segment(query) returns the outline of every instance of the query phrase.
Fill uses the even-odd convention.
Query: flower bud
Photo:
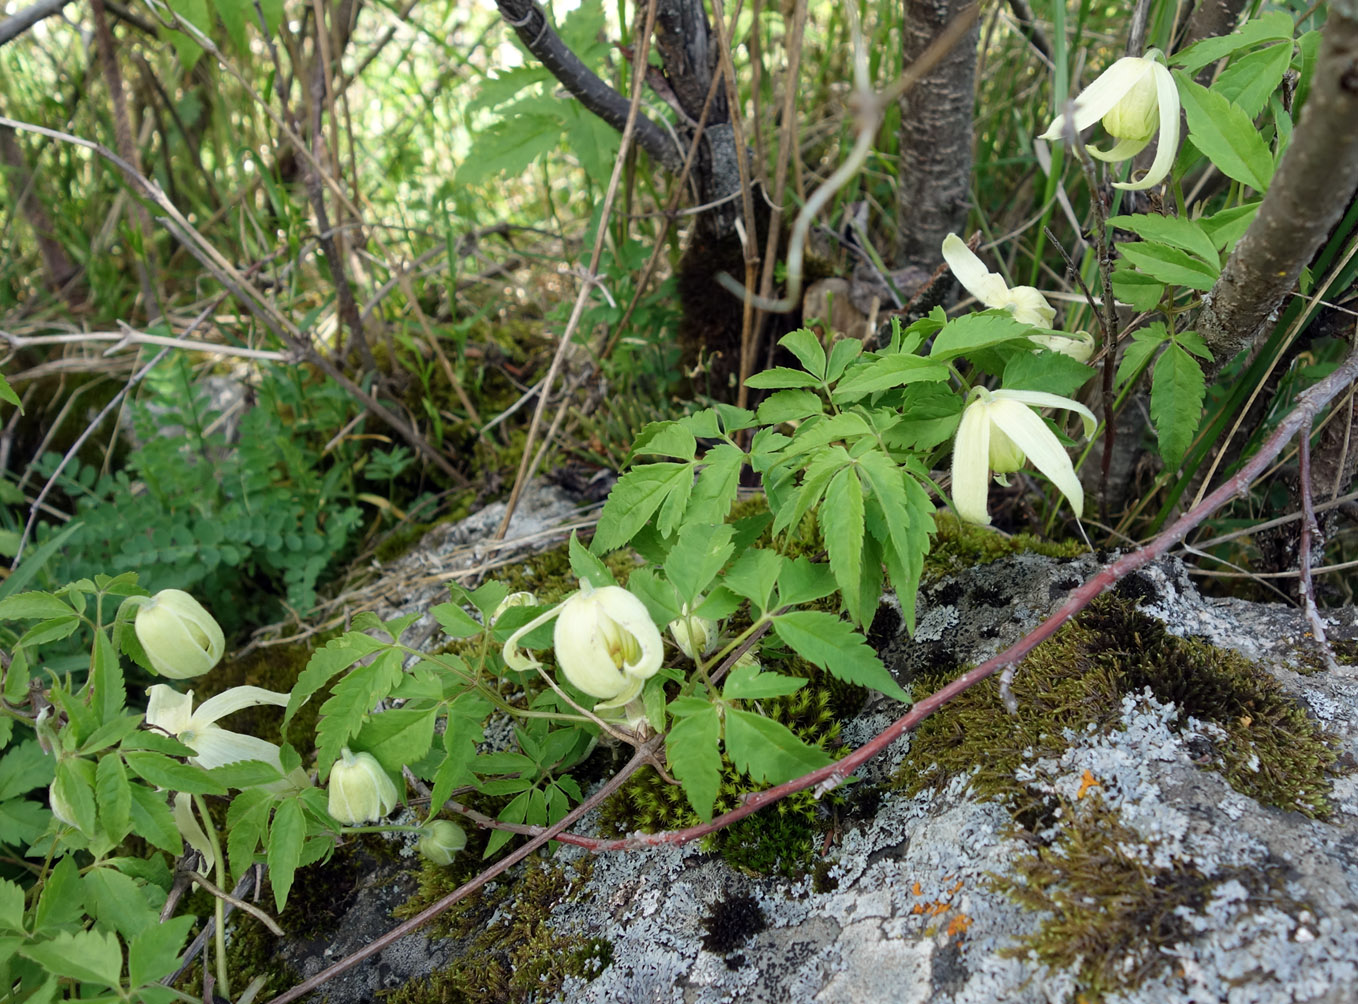
[[[345,825],[362,825],[387,815],[396,805],[398,797],[395,785],[375,757],[366,752],[355,754],[344,746],[339,760],[332,766],[328,787],[328,811],[333,818]]]
[[[581,590],[562,605],[554,628],[554,646],[558,665],[569,682],[585,693],[603,699],[609,707],[624,705],[639,693],[645,681],[661,668],[663,645],[659,631],[641,600],[620,586],[610,586],[594,589],[582,581]]]
[[[529,606],[537,606],[537,599],[531,592],[523,591],[511,592],[499,603],[491,617],[490,622],[492,626],[497,622],[506,611],[514,607]]]
[[[464,830],[456,823],[442,819],[433,821],[425,826],[417,845],[419,852],[434,865],[445,866],[451,863],[455,855],[465,847],[467,840]]]
[[[135,633],[154,671],[169,678],[184,679],[199,676],[211,670],[221,658],[225,649],[224,635],[216,621],[196,599],[186,592],[176,589],[167,589],[159,592],[139,607],[134,620]]]
[[[670,622],[668,628],[676,644],[685,656],[696,661],[699,657],[708,655],[715,646],[718,639],[718,623],[712,619],[692,615],[686,603],[680,617]]]

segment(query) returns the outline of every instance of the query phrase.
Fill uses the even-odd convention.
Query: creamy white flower
[[[581,582],[581,590],[561,605],[554,631],[554,646],[557,663],[565,677],[581,691],[605,701],[598,708],[620,707],[637,696],[645,682],[661,668],[663,648],[660,633],[641,600],[625,589],[615,585],[594,589],[586,582]]]
[[[516,591],[508,594],[497,606],[491,617],[490,622],[492,626],[496,624],[503,614],[511,608],[525,606],[537,606],[537,598],[529,591]]]
[[[201,855],[202,861],[198,869],[201,874],[208,875],[215,869],[217,862],[212,844],[194,812],[192,805],[192,796],[183,792],[176,792],[174,796],[172,814],[176,827],[189,845]]]
[[[213,668],[222,657],[225,647],[224,634],[215,620],[193,596],[179,589],[165,589],[148,599],[142,599],[134,619],[135,633],[155,673],[174,679],[184,679],[201,675]]]
[[[376,758],[367,752],[353,753],[345,746],[331,770],[328,785],[328,812],[343,825],[360,825],[380,819],[390,813],[399,800],[395,786]]]
[[[987,307],[1008,310],[1017,322],[1050,329],[1055,317],[1055,311],[1040,292],[1032,286],[1008,287],[1000,275],[988,271],[984,264],[956,234],[951,233],[943,240],[942,253],[953,274],[965,289]]]
[[[278,746],[260,738],[223,729],[215,724],[218,719],[241,709],[263,705],[287,706],[289,695],[251,686],[233,687],[205,701],[194,711],[191,691],[182,695],[169,686],[161,684],[150,687],[146,724],[165,731],[193,750],[195,754],[189,761],[209,769],[240,761],[260,760],[282,768]]]
[[[687,603],[682,607],[681,616],[668,624],[668,629],[676,644],[684,655],[693,660],[711,653],[719,637],[718,623],[713,619],[693,615],[690,611]],[[701,603],[703,598],[699,597],[696,603]]]
[[[1078,362],[1087,362],[1093,353],[1095,345],[1093,336],[1089,332],[1081,330],[1071,334],[1060,332],[1028,335],[1028,340],[1041,347],[1068,356]]]
[[[1116,183],[1114,187],[1129,190],[1144,190],[1160,183],[1169,174],[1178,146],[1180,118],[1180,101],[1175,82],[1158,49],[1150,49],[1144,57],[1125,57],[1116,61],[1074,100],[1073,127],[1077,133],[1102,120],[1105,130],[1118,141],[1107,151],[1091,145],[1087,147],[1091,155],[1106,161],[1122,161],[1139,154],[1159,131],[1159,139],[1154,160],[1145,177],[1135,183]],[[1041,138],[1048,141],[1062,139],[1067,126],[1066,115],[1058,115]]]
[[[984,525],[990,523],[987,506],[989,476],[992,471],[1001,484],[1007,484],[1004,475],[1020,470],[1026,458],[1054,484],[1069,501],[1078,518],[1083,512],[1083,491],[1065,447],[1032,408],[1049,407],[1075,411],[1083,417],[1086,437],[1096,426],[1095,416],[1082,403],[1046,392],[1013,390],[989,391],[980,387],[973,389],[971,402],[966,406],[954,442],[952,473],[952,494],[955,511],[963,521]]]

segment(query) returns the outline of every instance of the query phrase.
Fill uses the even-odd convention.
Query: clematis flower
[[[1145,177],[1134,183],[1115,183],[1114,187],[1127,190],[1144,190],[1160,183],[1168,174],[1177,151],[1180,120],[1180,104],[1177,88],[1159,50],[1150,49],[1144,57],[1125,57],[1116,61],[1074,100],[1073,127],[1078,133],[1101,120],[1105,129],[1116,141],[1108,151],[1088,146],[1090,155],[1106,161],[1122,161],[1139,154],[1159,131],[1159,139],[1154,160]],[[1058,115],[1041,138],[1047,140],[1058,140],[1064,135],[1067,124],[1066,115]]]
[[[209,769],[240,761],[259,760],[275,765],[282,771],[279,746],[260,738],[224,729],[215,724],[218,719],[244,708],[265,705],[287,706],[289,695],[251,686],[233,687],[203,702],[193,711],[192,691],[182,694],[161,683],[150,688],[146,724],[171,734],[196,753],[189,761]]]
[[[218,623],[192,595],[179,589],[164,589],[148,599],[141,599],[134,620],[135,633],[154,671],[163,676],[175,679],[196,677],[209,671],[220,661],[225,649],[224,635]]]
[[[554,631],[554,647],[558,666],[572,684],[586,693],[604,700],[603,708],[621,707],[638,695],[645,681],[661,669],[663,645],[659,631],[641,600],[622,587],[608,586],[596,589],[582,581],[580,590],[560,607]]]
[[[1047,334],[1036,334],[1028,336],[1029,341],[1040,347],[1065,355],[1081,363],[1087,362],[1093,353],[1095,345],[1093,336],[1089,332],[1081,330],[1071,334],[1063,332],[1055,332]]]
[[[353,753],[345,746],[338,760],[332,766],[328,784],[328,810],[331,816],[344,825],[361,825],[387,816],[399,800],[395,785],[375,757],[367,752]]]
[[[987,510],[988,476],[992,471],[1000,484],[1008,484],[1005,475],[1019,470],[1027,459],[1052,481],[1070,503],[1077,517],[1082,515],[1083,491],[1065,447],[1032,408],[1049,407],[1078,412],[1084,420],[1086,437],[1096,426],[1095,416],[1085,406],[1073,400],[1046,392],[1014,390],[988,390],[978,387],[971,392],[972,399],[963,412],[954,443],[952,471],[952,492],[955,511],[963,521],[984,525],[991,523]]]
[[[465,831],[457,824],[451,821],[439,819],[426,824],[416,846],[419,852],[435,865],[444,866],[451,864],[456,854],[465,848],[467,841]]]
[[[681,616],[668,624],[668,629],[676,644],[683,654],[690,659],[696,660],[700,655],[705,656],[710,653],[715,646],[719,636],[717,622],[709,618],[696,616],[690,613],[689,607],[686,603],[682,608]],[[702,599],[700,596],[696,603],[701,603]]]
[[[536,606],[537,600],[533,593],[526,591],[511,592],[500,602],[491,616],[490,621],[492,626],[496,624],[504,613],[515,607]]]
[[[984,264],[956,234],[951,233],[943,240],[942,253],[953,274],[965,289],[987,307],[1008,310],[1017,322],[1050,329],[1055,317],[1055,310],[1038,290],[1030,286],[1008,287],[1001,275],[987,271]]]

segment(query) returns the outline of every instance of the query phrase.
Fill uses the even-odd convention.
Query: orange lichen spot
[[[917,915],[925,913],[925,906],[917,903],[911,908],[911,913]]]
[[[911,891],[913,896],[918,896],[922,895],[922,889],[920,884],[918,881],[914,881]]]
[[[947,934],[952,937],[957,937],[965,933],[972,923],[972,918],[964,914],[958,914],[951,920],[947,929]]]
[[[948,892],[949,896],[955,895],[964,885],[964,880],[959,879],[952,888]]]
[[[1077,794],[1077,799],[1083,799],[1091,788],[1102,788],[1101,782],[1094,776],[1090,770],[1084,769],[1080,785]]]

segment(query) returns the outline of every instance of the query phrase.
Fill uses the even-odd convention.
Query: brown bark
[[[1246,0],[1200,0],[1189,17],[1179,48],[1184,48],[1198,41],[1208,38],[1223,36],[1233,31],[1246,4]]]
[[[971,176],[975,70],[979,24],[974,24],[963,40],[902,98],[900,135],[899,220],[901,239],[896,265],[932,271],[941,259],[941,245],[946,234],[963,230],[968,208]],[[903,64],[909,66],[971,0],[905,0],[905,35]]]
[[[61,290],[68,305],[74,306],[83,295],[69,284],[78,271],[61,244],[54,236],[54,228],[45,208],[34,195],[32,175],[12,129],[0,127],[0,161],[6,169],[12,200],[31,228],[43,262],[48,284],[52,289]]]
[[[1209,381],[1240,351],[1256,347],[1269,331],[1276,311],[1293,289],[1302,269],[1310,262],[1358,189],[1358,17],[1358,0],[1333,4],[1325,28],[1312,86],[1293,137],[1252,225],[1237,245],[1210,294],[1196,326],[1216,360],[1206,368]]]

